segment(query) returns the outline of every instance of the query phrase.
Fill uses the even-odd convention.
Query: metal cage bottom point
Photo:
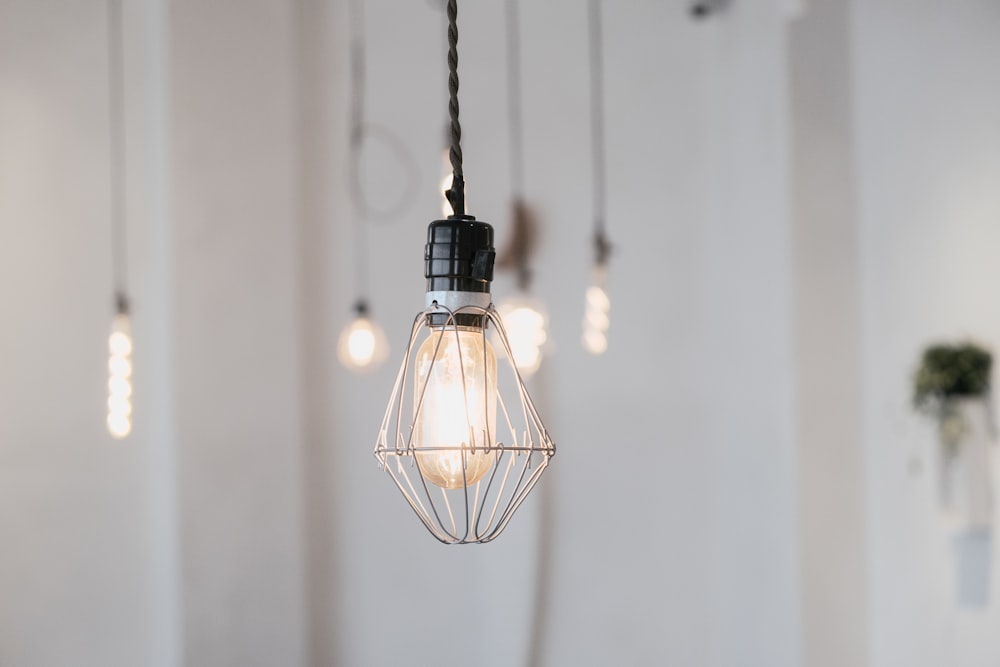
[[[518,372],[501,319],[491,303],[487,306],[462,306],[452,310],[436,302],[415,317],[407,347],[378,435],[374,451],[380,469],[385,470],[428,531],[443,544],[489,543],[502,532],[539,479],[556,451]],[[475,327],[461,324],[476,321]]]

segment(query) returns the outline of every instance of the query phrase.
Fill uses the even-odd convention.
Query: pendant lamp
[[[592,239],[594,254],[590,283],[585,293],[585,309],[582,332],[582,343],[585,350],[594,355],[600,355],[607,351],[611,303],[608,288],[608,268],[611,246],[606,231],[606,158],[605,154],[603,80],[603,42],[600,0],[589,0],[590,50],[591,134],[593,182],[592,188],[594,225]]]
[[[378,433],[374,453],[381,469],[388,475],[427,530],[443,544],[485,543],[493,540],[504,530],[555,454],[555,446],[537,412],[513,360],[511,347],[499,314],[493,305],[490,291],[495,257],[492,226],[466,214],[458,99],[457,0],[447,0],[449,85],[450,151],[453,179],[447,194],[453,212],[449,217],[430,222],[424,254],[424,276],[426,280],[426,306],[414,319],[404,357]]]

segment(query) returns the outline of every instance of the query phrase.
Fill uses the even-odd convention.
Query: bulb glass
[[[371,371],[378,367],[387,357],[389,352],[387,340],[382,329],[374,320],[362,315],[358,315],[343,330],[338,341],[338,357],[343,365],[354,372],[362,373]]]
[[[605,265],[599,264],[593,269],[591,283],[585,294],[585,312],[583,320],[582,343],[585,350],[594,355],[600,355],[606,352],[608,345],[607,333],[610,326],[610,312],[611,302],[607,287],[607,269]]]
[[[495,456],[492,447],[496,431],[497,385],[497,363],[494,350],[481,329],[460,327],[447,327],[432,331],[420,347],[415,358],[413,439],[416,459],[422,474],[428,482],[445,489],[457,489],[474,485],[491,469]]]
[[[110,434],[118,440],[127,437],[131,431],[132,423],[132,383],[131,379],[133,368],[131,357],[133,346],[130,331],[130,321],[127,314],[119,313],[114,318],[108,342],[109,356],[108,366],[109,374],[108,388],[109,392],[107,404],[108,409],[107,426]]]
[[[507,299],[498,307],[510,347],[513,360],[521,376],[531,376],[539,369],[543,356],[542,350],[547,340],[547,319],[543,305],[536,299],[520,294]]]

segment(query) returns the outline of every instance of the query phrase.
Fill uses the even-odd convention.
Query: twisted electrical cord
[[[350,56],[351,105],[350,110],[350,147],[355,153],[360,152],[363,139],[365,100],[366,91],[364,83],[366,79],[365,42],[364,38],[365,28],[362,4],[360,0],[352,0],[349,6],[351,35],[349,52]]]
[[[452,207],[454,217],[465,217],[465,187],[463,167],[463,158],[461,146],[461,126],[459,118],[459,105],[458,96],[459,88],[458,65],[458,55],[457,0],[448,0],[447,5],[448,31],[448,59],[449,74],[448,85],[449,93],[450,145],[449,156],[453,171],[453,178],[451,187],[446,193],[447,198]]]

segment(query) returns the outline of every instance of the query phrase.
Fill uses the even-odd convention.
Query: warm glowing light
[[[123,356],[131,354],[132,349],[132,344],[128,335],[120,331],[113,331],[109,338],[109,350],[112,355],[119,355]]]
[[[130,420],[127,416],[117,415],[109,415],[107,419],[107,424],[111,435],[118,439],[122,439],[129,435],[131,428],[131,424]]]
[[[524,294],[506,299],[498,308],[500,312],[510,347],[511,355],[515,365],[522,376],[532,376],[539,368],[543,357],[542,346],[547,342],[547,319],[540,303]]]
[[[131,363],[126,356],[112,353],[112,355],[109,360],[109,371],[112,377],[118,377],[127,378],[131,376],[132,371],[132,367]]]
[[[361,364],[366,364],[370,362],[374,356],[375,350],[375,336],[369,329],[356,329],[350,333],[348,341],[349,354],[353,359]]]
[[[494,462],[496,453],[485,449],[492,447],[496,431],[497,385],[497,363],[495,353],[481,328],[449,327],[432,331],[416,353],[415,377],[413,443],[420,472],[428,482],[445,489],[457,489],[473,485],[485,476]]]
[[[609,313],[611,304],[606,285],[607,275],[606,265],[598,264],[593,271],[592,282],[586,293],[582,340],[585,350],[594,355],[601,355],[608,349],[607,333],[610,325]]]
[[[127,379],[119,377],[110,377],[108,385],[110,396],[117,396],[130,397],[132,392],[131,384]]]
[[[389,350],[384,333],[379,325],[367,316],[359,315],[343,329],[338,342],[338,356],[341,362],[349,369],[356,372],[367,372],[375,369],[387,358]]]
[[[108,346],[110,354],[108,363],[109,375],[108,387],[109,391],[107,424],[110,434],[117,439],[125,438],[131,431],[132,404],[131,400],[132,390],[131,376],[133,371],[131,356],[133,348],[130,332],[130,322],[127,314],[119,313],[114,318]]]
[[[127,416],[131,414],[132,410],[131,402],[125,396],[115,396],[113,395],[109,397],[107,404],[109,412]]]

